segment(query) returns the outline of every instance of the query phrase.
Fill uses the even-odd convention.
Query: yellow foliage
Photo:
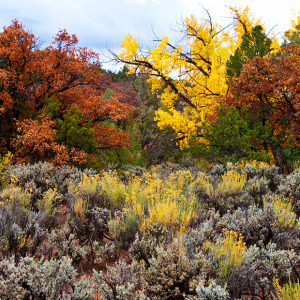
[[[95,196],[99,194],[101,190],[100,183],[100,178],[99,174],[95,175],[91,175],[89,176],[83,173],[80,181],[78,182],[70,180],[70,183],[68,187],[69,191],[73,193],[74,197],[73,203],[75,212],[80,218],[81,219],[85,219],[86,216],[85,216],[88,209],[89,200],[91,196]]]
[[[218,261],[218,270],[220,281],[222,286],[224,286],[226,282],[236,269],[241,266],[244,256],[245,252],[247,248],[244,243],[242,235],[237,233],[233,231],[227,231],[223,230],[223,239],[218,239],[216,243],[213,243],[209,241],[205,241],[203,245],[205,249],[210,251]]]
[[[297,17],[296,20],[292,20],[292,23],[291,21],[292,28],[286,31],[284,35],[285,37],[286,38],[291,41],[300,40],[300,12],[299,12]]]
[[[295,283],[292,283],[290,279],[288,283],[287,283],[280,287],[279,280],[274,278],[273,280],[273,284],[276,290],[279,300],[296,300],[300,299],[300,285],[299,281]]]
[[[45,211],[47,215],[50,215],[54,213],[54,205],[53,205],[55,200],[58,195],[56,188],[47,190],[42,199],[37,202],[37,205],[38,209],[43,210]]]
[[[100,188],[99,185],[99,174],[89,176],[83,173],[82,175],[82,179],[78,182],[75,182],[71,181],[69,186],[69,190],[75,193],[76,193],[79,191],[83,194],[97,194]]]
[[[228,170],[230,171],[225,172],[216,186],[214,186],[212,180],[211,176],[208,176],[203,173],[200,173],[197,179],[197,180],[194,181],[194,185],[200,185],[205,192],[210,196],[216,196],[224,194],[232,194],[237,192],[243,189],[246,181],[246,174],[241,174],[238,172],[232,169]]]
[[[19,250],[23,248],[24,246],[28,248],[30,248],[31,247],[33,242],[32,243],[31,235],[27,236],[24,234],[22,235],[18,238],[18,248]]]
[[[192,219],[196,217],[197,205],[196,199],[192,191],[192,184],[193,180],[190,171],[179,171],[171,175],[165,180],[159,178],[153,168],[152,173],[147,173],[141,178],[126,173],[128,182],[126,184],[118,179],[116,172],[104,172],[102,177],[98,180],[101,187],[101,193],[105,198],[109,206],[126,212],[126,217],[122,219],[118,218],[112,219],[109,226],[112,234],[117,236],[126,226],[126,222],[128,223],[137,220],[141,231],[147,231],[151,224],[156,223],[167,228],[175,228],[176,232],[183,232],[190,224]]]
[[[31,198],[30,193],[27,192],[23,190],[19,187],[13,186],[11,185],[7,187],[0,192],[0,197],[7,203],[11,203],[16,201],[20,203],[23,207],[25,207],[30,204],[31,200]]]
[[[31,235],[26,236],[26,234],[22,234],[22,235],[18,237],[18,250],[20,250],[25,247],[28,248],[30,248],[32,246],[33,242],[31,238]],[[5,246],[7,250],[9,250],[11,246],[9,241],[7,238],[6,243],[6,245]]]
[[[215,195],[226,193],[230,194],[235,193],[243,189],[246,181],[246,174],[241,174],[233,170],[228,170],[222,177],[215,191],[214,190]]]
[[[197,218],[197,214],[201,208],[201,204],[197,199],[195,192],[195,186],[200,184],[206,190],[209,195],[215,195],[215,193],[233,193],[244,187],[245,175],[241,175],[232,169],[225,173],[216,187],[211,183],[211,178],[202,173],[198,174],[196,180],[192,175],[190,171],[178,171],[170,174],[164,179],[154,166],[149,172],[145,172],[141,177],[137,177],[125,171],[126,183],[118,178],[117,172],[113,171],[104,172],[99,176],[84,176],[79,184],[73,183],[71,185],[75,196],[74,203],[74,207],[75,211],[81,218],[85,218],[86,209],[88,208],[88,197],[83,195],[83,191],[103,197],[104,204],[111,208],[123,211],[125,216],[121,218],[112,217],[109,227],[112,235],[117,236],[129,226],[136,226],[140,230],[144,232],[148,230],[154,224],[158,224],[163,227],[172,230],[176,233],[183,232],[189,228],[193,220]]]
[[[145,219],[141,227],[141,231],[145,231],[147,227],[151,224],[157,223],[165,227],[175,227],[178,215],[178,209],[176,203],[173,201],[167,201],[169,202],[164,202],[158,203],[149,208],[149,216],[145,218]]]
[[[101,192],[109,203],[108,203],[112,208],[117,209],[122,209],[124,205],[126,188],[127,188],[125,184],[118,179],[116,172],[107,171],[109,172],[104,172],[102,177],[100,181],[100,185],[102,189]]]
[[[256,21],[254,16],[250,11],[250,10],[248,6],[243,9],[242,7],[237,8],[230,6],[230,10],[232,15],[232,17],[235,22],[235,40],[236,46],[234,47],[239,47],[241,42],[242,37],[245,32],[250,32],[253,26],[258,25],[263,25],[262,19],[257,19]]]
[[[120,61],[127,63],[131,74],[139,69],[143,72],[148,72],[150,75],[148,80],[152,87],[152,92],[157,93],[164,107],[157,110],[155,118],[159,128],[171,127],[176,133],[181,148],[189,146],[189,141],[192,136],[205,144],[205,140],[197,135],[203,123],[218,104],[218,96],[226,94],[228,87],[226,81],[226,63],[230,56],[240,44],[245,30],[250,31],[253,25],[261,23],[250,14],[249,9],[231,8],[233,18],[236,22],[234,37],[230,30],[222,28],[218,23],[212,23],[210,16],[199,20],[193,15],[183,21],[183,36],[181,44],[172,45],[167,37],[158,40],[156,47],[147,51],[140,51],[137,39],[128,34],[123,40],[121,53],[117,56]]]
[[[151,224],[157,223],[162,226],[168,228],[175,228],[177,232],[184,231],[189,225],[191,221],[196,215],[195,211],[197,207],[194,194],[189,193],[192,181],[192,177],[190,171],[179,171],[174,174],[171,174],[167,180],[163,180],[156,177],[156,174],[146,174],[147,178],[144,184],[140,187],[135,192],[127,194],[125,204],[127,209],[133,210],[134,213],[139,217],[141,225],[140,228],[142,231],[146,231],[150,228]]]
[[[125,224],[123,220],[119,217],[117,217],[110,220],[109,219],[108,225],[110,236],[114,239],[120,238],[119,237],[124,229]]]
[[[279,224],[282,227],[288,226],[292,227],[299,226],[300,224],[300,220],[296,218],[298,217],[297,216],[293,211],[292,199],[286,198],[279,198],[279,197],[274,200],[273,205],[273,209],[275,213],[276,217],[275,224]]]
[[[13,158],[13,154],[10,152],[6,153],[8,154],[2,156],[2,158],[0,155],[0,173],[2,172],[5,167],[11,164]]]
[[[86,214],[88,207],[88,200],[84,198],[79,196],[80,197],[76,197],[74,201],[74,211],[78,217],[82,220],[84,220],[86,216]]]
[[[212,179],[211,176],[208,176],[201,172],[201,173],[198,174],[198,178],[194,181],[193,185],[194,187],[198,185],[201,187],[206,194],[210,195],[210,196],[214,194],[214,188],[212,183]]]
[[[131,60],[129,59],[133,59],[136,56],[138,48],[137,39],[132,37],[133,36],[129,33],[124,39],[121,45],[122,48],[126,49],[126,51],[123,50],[121,55],[126,59]]]
[[[4,186],[4,185],[8,184],[8,179],[5,175],[4,172],[5,168],[11,164],[12,162],[13,157],[12,153],[8,152],[6,155],[0,156],[0,186]]]

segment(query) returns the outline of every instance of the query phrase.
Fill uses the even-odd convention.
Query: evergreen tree
[[[263,27],[260,25],[256,25],[258,26],[253,27],[251,31],[248,31],[244,33],[240,47],[238,47],[233,56],[232,54],[226,64],[226,73],[229,80],[240,75],[243,65],[252,59],[256,56],[262,57],[269,53],[272,49],[271,48],[272,41],[267,36],[263,30]]]

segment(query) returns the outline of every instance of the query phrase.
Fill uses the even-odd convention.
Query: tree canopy
[[[230,28],[223,28],[212,20],[207,11],[207,17],[199,21],[193,15],[185,20],[183,24],[181,44],[172,44],[167,36],[157,40],[157,45],[152,49],[145,51],[139,47],[137,40],[130,35],[126,36],[121,46],[123,49],[121,53],[116,55],[117,60],[127,63],[131,72],[146,72],[150,75],[149,80],[152,85],[152,92],[161,91],[160,98],[166,109],[159,109],[156,113],[156,119],[160,128],[169,127],[173,128],[182,147],[189,145],[188,139],[196,136],[201,139],[200,131],[205,118],[216,106],[218,102],[218,96],[226,94],[228,87],[226,80],[226,64],[229,58],[240,43],[245,30],[250,32],[252,27],[255,23],[254,18],[250,16],[247,9],[243,10],[232,9],[234,34],[230,34]]]
[[[115,59],[127,65],[116,74],[104,71],[101,67],[99,55],[90,49],[79,47],[77,37],[60,29],[51,45],[43,48],[37,38],[26,30],[22,24],[15,20],[0,33],[0,152],[13,151],[18,162],[45,160],[58,164],[73,163],[80,165],[105,158],[99,154],[111,149],[119,159],[123,154],[133,158],[133,154],[126,154],[119,149],[130,147],[130,139],[136,146],[137,152],[143,153],[152,161],[160,161],[170,154],[166,150],[157,158],[150,153],[150,149],[166,148],[168,138],[172,139],[172,149],[179,149],[200,148],[219,161],[230,159],[257,159],[273,162],[283,170],[289,169],[290,162],[300,158],[299,145],[300,133],[299,124],[300,107],[299,100],[299,25],[300,19],[293,21],[291,29],[284,33],[285,40],[281,46],[273,35],[266,32],[261,20],[255,19],[248,9],[231,9],[231,22],[224,27],[214,21],[208,11],[200,21],[193,15],[182,22],[180,42],[172,43],[168,37],[156,38],[154,47],[147,50],[142,48],[130,33],[125,37],[119,54],[112,53]]]
[[[193,16],[185,20],[183,24],[181,44],[172,44],[166,36],[157,40],[157,45],[151,49],[145,50],[141,49],[136,40],[130,34],[124,38],[121,52],[114,55],[117,60],[127,64],[130,72],[136,72],[147,73],[154,93],[156,92],[164,106],[157,110],[155,119],[160,128],[171,127],[176,133],[176,141],[180,144],[181,148],[188,147],[196,143],[212,149],[216,146],[208,137],[213,133],[213,128],[208,129],[210,125],[225,124],[229,122],[221,119],[219,106],[235,106],[236,111],[220,109],[224,113],[239,114],[247,118],[238,124],[244,133],[244,141],[248,146],[241,153],[245,156],[256,152],[265,153],[264,158],[270,157],[274,163],[284,169],[287,164],[288,157],[298,153],[299,141],[299,82],[299,48],[293,45],[298,41],[299,25],[294,21],[292,29],[285,33],[287,47],[281,47],[275,37],[266,33],[261,21],[254,18],[247,8],[243,10],[231,8],[232,16],[232,23],[226,27],[222,27],[213,21],[208,11],[207,17],[199,21]],[[250,151],[249,142],[256,140]],[[245,130],[245,122],[250,126],[249,131]],[[229,148],[234,152],[234,142]],[[219,147],[224,147],[225,139],[222,146],[219,139]],[[256,136],[250,137],[251,130]],[[245,105],[247,111],[241,111]],[[230,125],[223,132],[230,129]]]
[[[125,101],[119,102],[115,95],[107,99],[102,96],[107,88],[107,76],[101,68],[98,55],[93,51],[84,47],[77,47],[77,36],[68,34],[64,29],[59,31],[51,45],[44,48],[40,47],[39,39],[27,31],[22,24],[14,20],[10,26],[4,28],[0,35],[0,147],[1,152],[9,150],[16,152],[17,161],[49,160],[58,164],[73,162],[80,164],[84,163],[100,149],[114,147],[123,147],[129,145],[129,139],[127,134],[118,130],[118,128],[105,125],[108,120],[117,121],[127,117],[132,110],[131,105]]]

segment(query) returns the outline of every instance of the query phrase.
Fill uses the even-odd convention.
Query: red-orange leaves
[[[294,45],[290,45],[282,49],[282,55],[270,55],[262,57],[254,57],[249,63],[244,65],[239,77],[233,79],[230,83],[230,90],[228,95],[220,97],[227,106],[234,105],[240,108],[245,105],[255,120],[267,129],[266,133],[262,138],[263,142],[263,146],[266,151],[272,152],[275,163],[284,170],[291,155],[293,148],[297,152],[296,148],[300,146],[300,52],[298,46]]]
[[[17,162],[45,160],[59,165],[75,162],[76,163],[81,164],[86,162],[87,156],[83,151],[76,151],[73,147],[70,151],[63,145],[57,144],[55,140],[56,130],[52,127],[56,124],[45,115],[40,122],[36,120],[26,119],[24,121],[16,123],[20,134],[14,142],[15,146],[17,147],[16,156]]]
[[[138,93],[133,89],[131,84],[128,82],[124,82],[118,81],[120,82],[113,82],[110,87],[114,95],[117,96],[120,102],[129,104],[135,107],[139,106],[138,99]]]
[[[94,125],[95,130],[95,134],[97,143],[98,143],[100,148],[104,148],[119,147],[130,147],[130,140],[128,135],[126,132],[124,133],[119,132],[117,128],[113,128],[107,127],[97,124]]]
[[[90,119],[96,119],[102,121],[109,119],[114,120],[120,120],[125,118],[132,112],[132,107],[128,104],[124,103],[120,103],[116,97],[112,97],[109,99],[105,99],[101,96],[93,97],[86,95],[86,97],[79,100],[77,104],[83,115],[83,117]]]
[[[299,147],[300,139],[300,60],[299,56],[300,54],[299,48],[295,45],[291,45],[283,49],[286,55],[280,56],[274,56],[256,57],[244,66],[240,76],[232,81],[229,95],[224,97],[225,103],[241,106],[246,103],[247,109],[266,121],[273,131],[278,133],[284,141],[290,132],[295,138],[295,142]]]
[[[60,30],[51,45],[43,49],[39,49],[39,41],[31,34],[27,32],[22,24],[14,20],[11,25],[5,28],[0,35],[0,117],[4,121],[0,123],[0,139],[3,150],[17,151],[17,157],[19,161],[26,161],[47,160],[59,164],[75,162],[79,164],[86,161],[87,155],[75,137],[72,145],[72,139],[68,138],[68,144],[64,144],[63,134],[59,134],[61,129],[67,130],[69,138],[73,129],[62,125],[67,112],[76,106],[81,119],[76,124],[76,130],[80,133],[80,128],[105,127],[101,124],[105,121],[118,121],[127,117],[131,111],[130,104],[120,103],[116,97],[104,99],[103,94],[109,84],[107,75],[101,70],[98,54],[91,50],[77,46],[77,36],[68,34],[65,30]],[[93,140],[88,143],[95,146],[86,153],[90,155],[97,155],[99,149],[106,147],[121,147],[129,144],[126,134],[122,134],[116,129],[97,130],[97,134],[88,136]]]

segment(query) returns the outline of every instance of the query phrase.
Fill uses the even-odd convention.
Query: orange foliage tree
[[[68,151],[65,145],[58,144],[55,140],[56,131],[53,127],[55,126],[55,121],[51,120],[46,116],[39,121],[30,119],[26,119],[21,122],[17,122],[18,129],[21,134],[21,138],[18,138],[15,142],[19,145],[19,149],[16,153],[19,161],[26,161],[29,156],[33,160],[38,160],[42,158],[55,164],[67,164],[71,162],[81,164],[85,163],[88,155],[83,151],[77,150],[73,147]],[[28,156],[24,157],[24,155]]]
[[[58,164],[76,162],[80,164],[84,163],[88,156],[94,156],[100,149],[112,147],[122,147],[129,146],[129,139],[126,132],[121,132],[116,128],[105,126],[107,120],[117,121],[127,117],[132,112],[129,104],[119,102],[117,98],[104,99],[103,94],[107,87],[107,78],[101,69],[98,55],[93,51],[84,47],[77,47],[78,41],[76,35],[70,35],[64,30],[59,31],[51,45],[42,49],[38,39],[32,34],[26,31],[22,24],[14,20],[10,26],[4,28],[0,35],[0,153],[9,150],[15,152],[17,160],[22,161],[48,160]],[[80,139],[89,135],[89,147],[80,142]]]
[[[296,44],[292,44],[282,48],[282,55],[268,55],[261,57],[257,56],[243,66],[240,76],[232,79],[230,83],[230,92],[221,98],[227,106],[233,105],[241,109],[245,104],[248,111],[256,121],[256,123],[260,122],[267,130],[265,135],[261,137],[263,147],[272,154],[275,164],[279,166],[283,169],[287,168],[288,162],[292,155],[299,155],[300,137],[300,51]]]

